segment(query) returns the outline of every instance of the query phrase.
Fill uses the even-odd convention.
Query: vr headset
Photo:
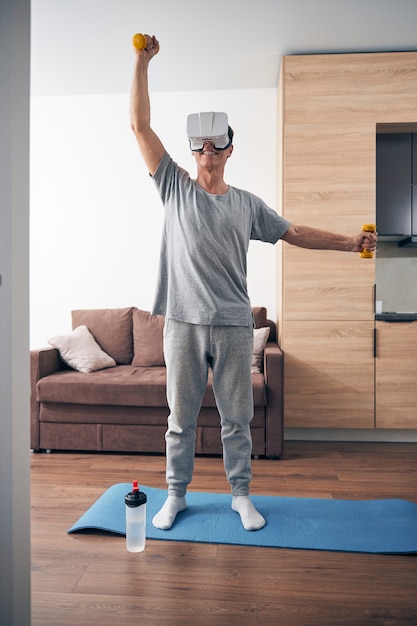
[[[216,150],[226,150],[232,143],[233,135],[233,131],[228,125],[228,117],[226,113],[220,112],[203,112],[187,115],[187,136],[189,140],[191,150],[197,152],[202,152],[205,140],[213,143]]]

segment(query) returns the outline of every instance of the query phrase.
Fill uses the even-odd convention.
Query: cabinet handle
[[[373,346],[374,358],[378,357],[377,356],[377,330],[378,329],[374,328],[373,333]]]

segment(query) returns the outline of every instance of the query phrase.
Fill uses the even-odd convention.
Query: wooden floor
[[[165,488],[164,457],[52,453],[32,455],[32,626],[142,625],[243,626],[339,626],[417,624],[417,556],[398,556],[278,549],[148,540],[143,554],[131,554],[126,551],[124,537],[105,535],[68,535],[67,530],[107,487],[118,482],[129,482],[136,478],[145,485]],[[356,499],[403,498],[417,502],[417,444],[287,442],[284,459],[278,461],[253,460],[252,494]],[[196,458],[192,490],[229,492],[220,458]]]

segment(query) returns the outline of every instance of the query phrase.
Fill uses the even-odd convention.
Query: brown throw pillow
[[[108,309],[76,310],[72,311],[72,328],[82,325],[86,325],[101,348],[119,364],[127,365],[131,363],[133,356],[133,346],[132,317],[133,308]]]
[[[164,317],[160,315],[152,315],[151,313],[135,308],[133,311],[133,331],[134,353],[132,365],[137,366],[165,366],[163,351],[163,339]]]

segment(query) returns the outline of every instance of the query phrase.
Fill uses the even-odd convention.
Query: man
[[[176,165],[151,127],[148,85],[148,64],[159,50],[159,44],[155,37],[146,36],[149,43],[144,50],[137,51],[131,94],[131,124],[144,160],[160,194],[165,208],[165,219],[157,290],[153,313],[165,315],[164,352],[167,369],[167,396],[170,412],[166,437],[166,473],[168,496],[162,508],[152,521],[160,529],[170,529],[178,513],[186,508],[186,489],[192,478],[194,460],[196,424],[206,386],[209,366],[213,374],[213,387],[220,416],[225,471],[232,491],[232,509],[238,513],[246,530],[258,530],[264,526],[265,520],[248,497],[251,478],[251,443],[250,424],[253,414],[251,363],[253,339],[253,323],[246,283],[246,255],[250,238],[275,243],[281,238],[291,244],[307,248],[328,249],[357,252],[376,249],[376,234],[363,232],[351,237],[293,224],[279,216],[258,197],[228,185],[224,179],[225,166],[233,151],[233,132],[229,126],[229,142],[219,148],[214,139],[203,141],[201,148],[193,150],[198,175],[193,181],[186,171]]]

